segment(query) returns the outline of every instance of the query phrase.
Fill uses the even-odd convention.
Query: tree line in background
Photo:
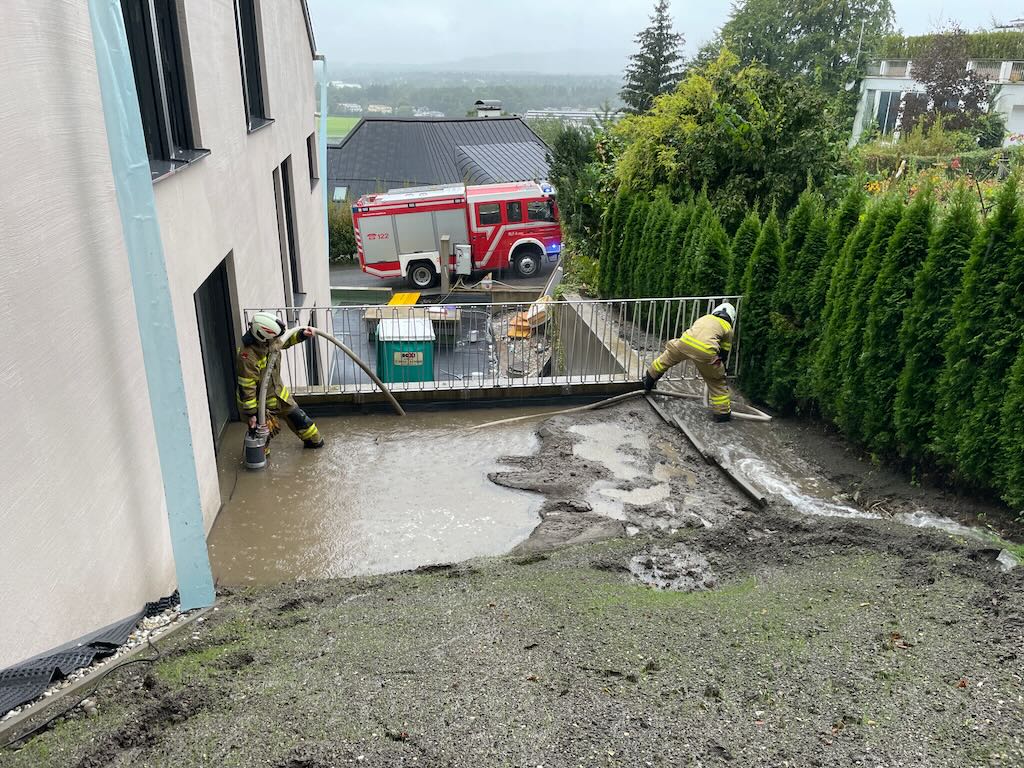
[[[1016,178],[1001,186],[993,211],[981,220],[976,194],[962,183],[941,205],[930,188],[911,193],[909,184],[873,197],[864,192],[862,180],[852,180],[838,205],[829,207],[820,192],[806,188],[782,225],[774,208],[762,218],[750,208],[730,240],[710,199],[703,192],[676,202],[664,191],[652,196],[620,191],[603,214],[599,240],[598,293],[607,298],[743,294],[741,387],[748,396],[784,412],[819,413],[878,458],[901,461],[917,469],[942,473],[966,487],[996,491],[1014,506],[1024,506],[1024,239],[1024,212]]]
[[[478,99],[497,99],[502,101],[503,109],[511,113],[523,113],[531,109],[600,108],[607,103],[612,110],[619,106],[616,94],[618,87],[615,77],[549,76],[493,76],[486,80],[466,75],[456,81],[427,83],[417,81],[411,82],[403,76],[395,76],[389,81],[375,80],[361,87],[328,87],[328,114],[347,114],[341,105],[348,103],[359,104],[365,111],[370,104],[378,104],[392,107],[397,115],[411,116],[417,108],[426,108],[442,112],[451,117],[464,117]]]

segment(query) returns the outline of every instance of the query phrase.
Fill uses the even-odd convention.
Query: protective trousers
[[[321,442],[322,438],[315,423],[301,408],[284,403],[282,408],[275,413],[283,418],[291,431],[305,443],[315,444]]]
[[[693,361],[698,372],[708,386],[711,407],[714,412],[720,414],[727,414],[731,412],[731,399],[724,366],[717,353],[703,351],[686,342],[686,336],[680,339],[674,339],[667,344],[665,352],[654,361],[649,371],[653,378],[659,378],[670,368],[687,359]]]

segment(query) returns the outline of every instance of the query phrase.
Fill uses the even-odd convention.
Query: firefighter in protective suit
[[[259,384],[267,364],[270,350],[270,342],[285,333],[285,329],[275,315],[259,311],[253,317],[249,329],[244,335],[236,357],[237,387],[236,394],[239,410],[243,417],[248,419],[249,429],[255,429],[257,422]],[[270,374],[267,387],[266,404],[267,414],[284,419],[291,431],[302,440],[305,448],[315,449],[323,447],[324,442],[315,423],[296,403],[287,387],[282,382],[280,370],[280,357],[278,357]],[[290,336],[282,345],[283,350],[306,341],[315,334],[310,327],[293,329]]]
[[[655,386],[659,378],[670,368],[687,359],[692,360],[708,387],[710,402],[715,421],[724,422],[731,418],[731,399],[726,377],[724,360],[731,349],[736,318],[735,306],[727,302],[715,308],[712,313],[701,317],[679,338],[669,342],[664,353],[655,360],[643,377],[642,382],[646,392],[650,392]]]

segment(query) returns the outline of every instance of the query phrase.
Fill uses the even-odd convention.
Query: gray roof
[[[330,199],[334,199],[335,187],[346,187],[350,197],[394,188],[449,183],[492,183],[546,179],[549,171],[547,157],[548,147],[519,117],[479,118],[403,118],[373,117],[362,119],[341,143],[328,146],[328,178]]]

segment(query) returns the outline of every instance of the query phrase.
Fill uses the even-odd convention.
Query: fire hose
[[[397,400],[373,370],[346,345],[335,337],[316,328],[310,327],[314,335],[321,337],[338,347],[362,369],[380,389],[389,400],[397,415],[402,416],[406,415],[404,410]],[[266,366],[259,384],[257,428],[266,428],[266,403],[267,391],[270,375],[280,355],[282,340],[290,334],[282,334],[281,338],[272,342]],[[293,332],[298,333],[303,332],[303,328],[298,328]]]
[[[292,334],[284,334],[272,342],[267,357],[267,363],[259,382],[258,397],[257,425],[254,432],[245,439],[245,465],[251,469],[260,469],[266,466],[266,446],[270,432],[266,423],[266,403],[268,386],[271,374],[279,359],[284,338],[288,338]],[[333,336],[315,328],[310,328],[315,336],[321,337],[338,347],[362,369],[385,395],[398,415],[405,416],[405,411],[391,392],[372,369],[345,344]],[[300,333],[304,330],[298,327],[292,333]]]
[[[490,422],[474,426],[469,429],[479,429],[538,418],[602,409],[621,402],[647,394],[644,390],[640,389],[615,396],[598,402],[559,411],[538,413]],[[653,390],[648,394],[680,399],[689,399],[702,400],[707,404],[707,391],[706,386],[704,394],[688,393],[665,389],[659,390]],[[732,410],[732,417],[740,420],[759,421],[771,421],[771,416],[749,405],[750,413]]]

